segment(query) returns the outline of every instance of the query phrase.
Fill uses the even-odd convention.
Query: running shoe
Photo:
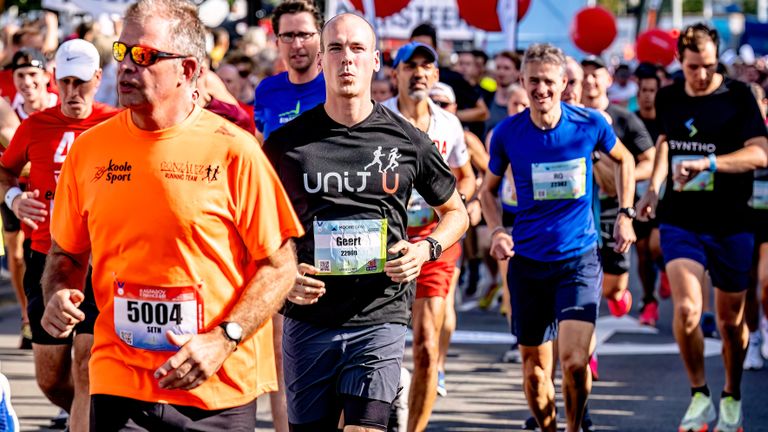
[[[660,271],[659,274],[660,275],[659,294],[662,299],[668,299],[671,295],[671,288],[669,280],[666,271]]]
[[[445,378],[445,373],[442,371],[438,371],[438,375],[437,392],[439,396],[443,397],[447,396],[447,392]]]
[[[57,415],[51,419],[51,425],[48,427],[51,429],[62,429],[67,430],[67,425],[69,418],[69,414],[65,410],[61,409]]]
[[[717,338],[718,336],[716,321],[714,314],[711,312],[703,312],[701,318],[700,324],[704,337],[711,338]]]
[[[491,287],[490,287],[487,293],[483,297],[478,300],[478,307],[485,310],[489,309],[493,303],[497,293],[498,293],[501,286],[501,283],[496,283]]]
[[[657,322],[659,318],[658,305],[656,301],[654,301],[643,305],[639,316],[639,320],[640,324],[648,326],[655,327]]]
[[[32,350],[32,334],[31,327],[29,323],[23,323],[21,327],[21,338],[19,346],[19,349],[26,350]]]
[[[765,316],[761,318],[760,326],[761,334],[762,338],[761,351],[763,358],[768,359],[768,320]]]
[[[582,432],[593,432],[595,431],[593,422],[590,415],[589,410],[588,403],[585,407],[585,408],[581,425],[582,425]]]
[[[589,366],[593,381],[598,381],[599,379],[598,368],[598,357],[596,352],[593,352],[591,356],[590,355]]]
[[[700,392],[696,392],[692,398],[689,406],[680,424],[678,432],[704,432],[708,430],[708,424],[716,418],[716,413],[715,408],[710,396],[707,396]]]
[[[719,418],[716,426],[714,430],[716,432],[743,432],[742,421],[743,423],[743,417],[741,405],[741,401],[737,401],[732,396],[728,396],[720,400]]]
[[[759,370],[763,368],[764,364],[763,358],[760,353],[761,349],[760,332],[756,331],[751,333],[750,334],[749,341],[743,365],[744,370]]]
[[[0,390],[2,393],[0,396],[0,430],[4,432],[16,432],[20,430],[19,421],[17,416],[11,404],[11,396],[10,385],[6,377],[2,374],[0,374]]]
[[[501,360],[505,363],[515,363],[517,364],[522,363],[522,357],[517,344],[511,346],[511,348],[504,353]]]
[[[627,289],[623,291],[619,300],[608,299],[607,303],[611,314],[616,317],[621,317],[629,313],[631,309],[632,303],[632,296],[629,290]]]

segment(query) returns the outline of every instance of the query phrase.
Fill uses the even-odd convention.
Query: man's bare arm
[[[457,111],[456,116],[463,122],[478,122],[487,120],[490,116],[489,110],[482,98],[479,98],[475,106],[471,108],[462,109]]]
[[[257,261],[257,271],[247,284],[229,315],[222,321],[235,322],[243,328],[243,340],[254,334],[277,310],[283,303],[294,283],[297,272],[296,255],[292,240],[287,240],[276,252],[264,259]],[[160,388],[190,390],[200,385],[211,376],[216,373],[236,347],[225,335],[221,327],[217,326],[208,332],[195,335],[176,335],[169,331],[166,335],[172,343],[180,346],[180,350],[159,367],[154,374]]]
[[[231,312],[224,320],[239,323],[243,329],[244,339],[254,333],[281,307],[294,283],[297,272],[297,260],[293,240],[287,240],[274,254],[257,262],[258,269]]]
[[[4,99],[0,97],[0,143],[4,148],[8,146],[11,140],[20,124],[20,121],[8,102]]]
[[[71,253],[61,248],[54,240],[52,248],[49,252],[41,281],[45,304],[45,310],[41,322],[43,328],[55,338],[64,338],[70,335],[76,324],[85,319],[85,315],[78,307],[85,298],[84,289],[90,251],[86,251],[79,253]]]
[[[64,289],[77,289],[83,292],[85,284],[85,278],[87,273],[90,254],[90,250],[75,254],[62,249],[53,239],[52,247],[47,256],[45,268],[41,280],[46,305],[53,294],[58,291]]]

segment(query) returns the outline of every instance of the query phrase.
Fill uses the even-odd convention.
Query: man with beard
[[[273,131],[304,112],[325,101],[325,87],[323,74],[317,64],[317,57],[320,47],[320,31],[322,27],[322,19],[319,12],[310,1],[294,0],[282,3],[275,9],[272,20],[274,31],[277,36],[277,45],[280,58],[285,64],[287,71],[261,81],[255,92],[254,117],[258,131],[262,133],[265,141]]]

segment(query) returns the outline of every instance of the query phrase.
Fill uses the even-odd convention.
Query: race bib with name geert
[[[342,220],[314,221],[315,266],[319,269],[319,274],[330,275],[348,275],[382,273],[386,259],[387,225],[387,219],[372,219],[370,220]]]

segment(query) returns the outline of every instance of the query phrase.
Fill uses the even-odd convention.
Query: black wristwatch
[[[232,341],[237,345],[242,341],[243,335],[243,329],[238,323],[234,322],[222,322],[219,326],[224,330],[224,334],[228,339]]]
[[[625,207],[623,208],[619,208],[618,213],[620,214],[624,214],[631,219],[635,219],[637,215],[637,214],[636,210],[632,207]]]
[[[429,261],[435,261],[441,256],[442,252],[442,247],[438,241],[430,237],[426,237],[425,239],[430,245],[430,257]]]

